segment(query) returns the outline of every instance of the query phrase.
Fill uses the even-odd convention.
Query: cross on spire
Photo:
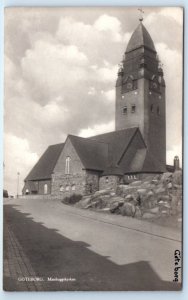
[[[138,8],[139,13],[140,11],[139,21],[142,22],[143,21],[143,17],[144,11],[142,8]]]

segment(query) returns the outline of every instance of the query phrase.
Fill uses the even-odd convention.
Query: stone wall
[[[99,185],[99,190],[110,189],[116,190],[117,186],[119,183],[119,177],[117,176],[103,176],[100,178]]]
[[[99,173],[94,171],[86,171],[85,176],[85,194],[88,195],[93,193],[99,190]]]
[[[63,198],[67,196],[69,196],[73,194],[84,194],[85,190],[85,172],[83,169],[82,172],[75,174],[66,175],[61,173],[57,173],[53,174],[52,181],[52,196],[58,196],[59,198]]]

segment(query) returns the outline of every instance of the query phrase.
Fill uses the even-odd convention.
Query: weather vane
[[[143,17],[144,11],[142,8],[138,8],[138,10],[140,13],[139,21],[142,22],[143,21]]]

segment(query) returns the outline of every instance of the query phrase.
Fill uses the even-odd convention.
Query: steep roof
[[[156,52],[156,50],[154,44],[150,35],[142,23],[141,21],[140,23],[136,29],[133,33],[131,37],[127,46],[126,53],[138,48],[142,47],[140,46],[144,46],[155,52]]]
[[[139,130],[138,127],[135,127],[131,128],[115,131],[99,135],[94,136],[89,138],[90,139],[102,142],[108,144],[109,148],[109,154],[108,152],[110,162],[112,162],[116,165],[118,162],[131,141],[137,130]]]
[[[29,180],[35,180],[50,179],[56,163],[58,158],[59,158],[60,153],[61,153],[64,146],[64,142],[60,144],[52,145],[48,147],[34,167],[32,169],[28,175],[25,179],[26,181]]]
[[[108,159],[108,144],[101,142],[96,141],[89,138],[84,138],[76,136],[70,135],[69,136],[69,137],[77,153],[83,164],[86,169],[100,170],[102,171],[105,167],[107,163]]]
[[[134,157],[127,168],[126,173],[135,173],[139,172],[148,173],[148,172],[159,173],[166,172],[166,168],[164,164],[162,162],[158,161],[156,157],[152,155],[152,153],[145,148],[141,149],[138,149]]]

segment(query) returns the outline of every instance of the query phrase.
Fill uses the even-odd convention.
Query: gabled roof
[[[154,44],[150,35],[142,23],[141,21],[140,23],[136,29],[133,33],[131,37],[127,46],[126,53],[127,53],[133,50],[141,47],[142,46],[146,47],[155,52],[156,52]]]
[[[127,148],[136,132],[139,131],[138,127],[135,127],[131,128],[115,131],[99,135],[88,138],[90,139],[98,141],[105,143],[109,145],[109,159],[111,164],[113,162],[114,166],[115,165],[118,163],[126,148]]]
[[[137,150],[135,155],[130,164],[127,168],[126,173],[135,173],[139,172],[148,173],[150,172],[155,173],[159,173],[166,172],[166,168],[164,164],[157,159],[152,153],[145,148],[141,149],[139,149]]]
[[[35,180],[50,179],[58,158],[59,158],[60,153],[61,153],[64,146],[64,142],[60,144],[52,145],[48,147],[34,167],[32,169],[28,175],[25,179],[25,181],[30,180]]]
[[[108,144],[101,142],[96,141],[89,138],[84,138],[76,136],[70,135],[69,136],[69,137],[77,153],[83,164],[86,169],[99,170],[104,170],[108,160]]]

